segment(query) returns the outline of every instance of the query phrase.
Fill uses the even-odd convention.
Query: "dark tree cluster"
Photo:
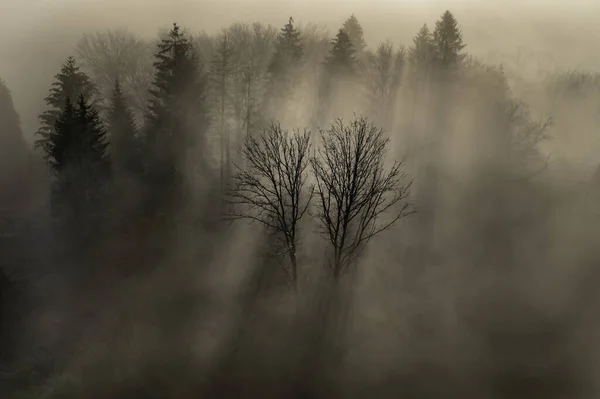
[[[44,277],[55,290],[40,292],[30,280],[24,285],[39,308],[27,308],[43,326],[64,323],[81,334],[45,343],[49,351],[69,353],[63,363],[51,356],[38,361],[43,372],[12,378],[12,384],[36,380],[23,397],[229,397],[257,394],[249,376],[268,375],[276,388],[262,397],[351,397],[354,385],[339,384],[331,395],[326,380],[343,369],[344,357],[359,356],[344,348],[348,324],[342,314],[361,294],[357,276],[379,280],[391,298],[383,304],[421,333],[427,355],[447,350],[433,331],[457,331],[474,310],[453,297],[447,306],[457,320],[428,324],[427,305],[419,316],[397,308],[399,292],[417,292],[433,274],[440,280],[455,278],[451,271],[440,275],[441,265],[464,270],[511,263],[515,251],[514,236],[539,230],[551,190],[535,179],[546,174],[551,163],[541,147],[550,137],[551,118],[535,119],[529,106],[512,92],[502,67],[490,66],[468,55],[459,22],[448,10],[432,25],[423,24],[407,46],[387,40],[373,46],[354,13],[331,36],[314,25],[299,25],[291,16],[281,29],[259,23],[235,23],[214,34],[192,33],[175,24],[152,43],[124,29],[86,34],[53,78],[33,147],[24,139],[8,87],[0,80],[0,182],[11,189],[20,178],[7,170],[30,171],[38,156],[45,167],[27,201],[2,195],[0,204],[21,202],[31,208],[20,228],[31,234],[18,245],[5,244],[5,212],[1,214],[0,246],[25,257],[10,264],[38,265],[32,275],[51,261],[54,275]],[[563,101],[595,95],[596,77],[572,74],[552,82],[549,93]],[[13,281],[0,262],[0,329],[5,293]],[[110,303],[110,308],[75,300],[89,291]],[[196,354],[211,352],[209,366],[196,364]],[[356,329],[380,328],[374,315]],[[74,385],[54,376],[68,371],[76,376]],[[232,323],[225,328],[214,314],[217,307]],[[424,374],[446,366],[424,362]],[[440,296],[449,285],[470,285],[458,280],[442,284]],[[53,296],[58,310],[46,308],[43,303]],[[250,246],[264,244],[268,257]],[[230,263],[242,264],[233,278]],[[95,336],[92,343],[81,342],[86,334]],[[40,251],[26,250],[34,241]],[[241,239],[245,226],[254,230]],[[529,222],[532,231],[518,230]],[[537,243],[526,250],[540,251]]]

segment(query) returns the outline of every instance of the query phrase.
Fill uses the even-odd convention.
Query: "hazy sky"
[[[313,22],[321,24],[333,34],[350,14],[355,13],[364,28],[366,41],[371,45],[386,39],[407,45],[423,23],[433,24],[446,9],[453,11],[462,27],[468,51],[480,57],[495,51],[503,52],[522,47],[550,55],[560,65],[600,70],[600,0],[0,0],[0,25],[6,34],[0,35],[0,77],[8,83],[19,111],[25,119],[43,109],[43,95],[60,65],[72,51],[73,46],[82,33],[105,28],[124,27],[146,36],[154,36],[159,28],[169,26],[174,22],[194,30],[212,32],[235,21],[259,21],[281,27],[291,15],[300,23]]]

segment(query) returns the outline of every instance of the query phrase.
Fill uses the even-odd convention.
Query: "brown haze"
[[[0,0],[0,76],[11,90],[26,139],[32,141],[52,78],[84,33],[122,26],[150,40],[175,21],[192,32],[215,33],[232,23],[258,21],[280,28],[291,14],[300,25],[319,23],[332,37],[352,12],[361,22],[369,48],[387,39],[408,47],[424,22],[431,27],[446,9],[451,10],[460,23],[467,52],[488,64],[503,64],[513,97],[528,103],[534,122],[551,116],[550,138],[540,143],[541,165],[504,164],[499,156],[487,105],[493,101],[491,78],[482,71],[442,101],[434,89],[416,100],[400,93],[389,130],[391,160],[405,157],[406,171],[414,182],[411,200],[418,211],[373,240],[355,275],[344,283],[344,293],[322,299],[324,238],[317,234],[313,221],[306,222],[301,258],[308,300],[297,303],[280,286],[284,278],[268,276],[259,264],[269,240],[256,225],[234,224],[217,233],[194,222],[212,211],[209,184],[192,179],[197,206],[183,210],[176,228],[139,227],[140,237],[115,236],[95,246],[85,259],[49,256],[59,242],[45,224],[20,244],[40,266],[31,301],[43,310],[32,311],[19,342],[24,362],[43,363],[50,357],[59,364],[44,381],[28,376],[43,388],[20,397],[59,397],[58,387],[82,398],[308,397],[379,398],[595,398],[599,396],[600,348],[597,344],[600,274],[598,182],[591,179],[600,161],[600,93],[573,100],[550,101],[545,88],[549,78],[567,70],[600,71],[600,2],[579,0],[500,1],[304,0]],[[277,115],[285,128],[313,127],[319,83],[317,73],[305,72],[295,93],[276,107]],[[326,120],[362,111],[362,93],[350,84],[335,91]],[[143,276],[133,273],[116,281],[98,265],[86,276],[88,264],[127,264],[129,258],[137,270],[152,265]],[[410,152],[434,136],[443,136],[436,153],[422,159]],[[335,316],[321,311],[301,313],[322,301],[334,302]],[[74,274],[87,283],[73,286]],[[191,158],[189,171],[197,168]]]

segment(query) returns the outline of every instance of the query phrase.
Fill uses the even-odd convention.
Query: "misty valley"
[[[276,26],[261,22],[235,22],[211,34],[174,23],[148,38],[124,27],[84,32],[48,78],[41,110],[17,108],[9,79],[0,80],[0,398],[510,398],[598,398],[600,354],[597,350],[600,262],[600,73],[575,68],[555,71],[534,81],[513,67],[471,54],[457,14],[442,9],[435,20],[424,22],[408,43],[386,40],[371,46],[357,14],[351,14],[333,33],[315,23],[300,23],[290,16]],[[24,132],[22,117],[35,113],[36,132]]]

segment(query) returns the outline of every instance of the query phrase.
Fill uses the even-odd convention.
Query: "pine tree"
[[[97,108],[100,105],[97,90],[87,75],[81,71],[73,57],[68,57],[61,70],[55,77],[55,81],[52,85],[49,94],[45,99],[48,109],[42,113],[39,117],[41,121],[41,128],[35,133],[41,137],[35,143],[36,148],[44,148],[48,143],[48,137],[54,129],[55,122],[64,109],[67,99],[75,99],[82,95],[92,106]]]
[[[416,71],[422,71],[430,68],[435,58],[435,48],[432,35],[426,23],[424,24],[413,39],[413,45],[409,51],[409,58],[411,63],[415,68]]]
[[[208,124],[205,99],[206,79],[201,70],[198,57],[189,41],[178,25],[174,24],[167,37],[159,43],[154,66],[156,70],[146,117],[146,142],[148,154],[150,158],[150,169],[155,183],[173,184],[182,172],[181,159],[186,149],[195,145],[205,148],[205,132]]]
[[[276,46],[275,52],[268,70],[271,75],[273,75],[273,78],[278,77],[284,74],[290,69],[292,65],[296,64],[303,58],[304,49],[300,39],[300,32],[295,28],[293,19],[291,16],[288,22],[281,30],[278,36]]]
[[[455,67],[465,59],[466,55],[462,51],[466,45],[463,43],[461,30],[456,19],[452,13],[447,10],[436,23],[433,35],[433,43],[435,48],[436,64],[443,69],[449,69]]]
[[[357,53],[361,54],[366,48],[366,43],[364,39],[364,32],[362,27],[357,18],[352,14],[344,23],[342,28],[346,33],[349,37]]]
[[[100,177],[108,171],[109,159],[106,152],[108,144],[107,132],[99,118],[98,111],[86,101],[82,93],[78,99],[77,107],[73,106],[70,97],[66,99],[64,108],[55,123],[55,127],[48,137],[47,157],[55,176],[60,177],[66,170],[72,176],[91,178],[95,179]]]
[[[92,210],[94,206],[98,206],[110,169],[110,160],[106,153],[108,144],[106,130],[100,120],[97,110],[87,102],[83,94],[79,96],[77,107],[67,98],[64,106],[55,123],[54,129],[48,136],[48,141],[45,147],[47,159],[55,177],[53,191],[54,207],[59,204],[66,204],[66,208],[77,214]]]
[[[326,66],[331,76],[347,76],[355,74],[355,53],[356,51],[353,44],[350,39],[349,35],[342,29],[340,29],[335,37],[331,42],[331,46],[329,54],[326,60]]]
[[[137,128],[131,111],[126,101],[120,85],[119,79],[115,81],[107,119],[108,123],[108,132],[110,136],[111,157],[114,165],[117,169],[132,172],[137,170],[140,157],[139,150],[139,143],[137,137]]]

